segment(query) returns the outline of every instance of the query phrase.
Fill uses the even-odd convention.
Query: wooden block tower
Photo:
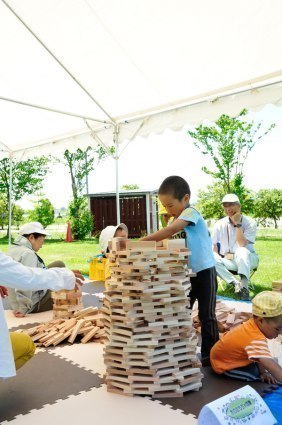
[[[193,328],[188,296],[190,286],[189,271],[187,266],[189,253],[185,246],[184,241],[176,240],[164,241],[160,243],[152,242],[132,241],[121,238],[114,238],[109,257],[112,264],[108,290],[105,293],[103,308],[104,323],[108,341],[105,348],[104,357],[106,368],[106,374],[105,379],[108,391],[120,393],[126,395],[150,395],[154,397],[180,397],[185,391],[198,390],[201,386],[202,376],[196,354],[197,337]]]
[[[82,293],[80,289],[75,289],[73,290],[63,290],[51,293],[53,301],[53,315],[54,319],[59,318],[67,319],[72,317],[75,312],[79,310],[83,309],[82,298]]]

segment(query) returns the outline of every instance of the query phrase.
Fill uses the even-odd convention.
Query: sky
[[[126,147],[119,160],[119,178],[120,186],[127,184],[137,184],[141,190],[157,190],[163,179],[171,175],[179,175],[186,179],[191,187],[192,197],[192,202],[196,200],[199,189],[203,189],[212,182],[212,178],[204,173],[200,168],[205,165],[209,167],[213,164],[195,147],[185,128],[177,133],[167,129],[161,136],[153,134],[146,138],[137,138]],[[276,123],[275,129],[258,143],[249,155],[244,168],[246,186],[255,191],[262,189],[282,188],[282,108],[277,108],[268,104],[262,111],[251,114],[252,119],[264,122],[266,127],[272,123]],[[67,207],[71,197],[71,185],[70,176],[62,164],[52,165],[52,170],[45,179],[43,192],[56,208]],[[108,158],[99,164],[94,173],[89,175],[89,193],[93,193],[105,191],[115,191],[115,162],[112,158]],[[30,197],[24,199],[20,204],[24,209],[32,208],[30,201],[34,198]]]

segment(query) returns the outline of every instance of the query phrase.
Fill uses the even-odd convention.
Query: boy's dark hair
[[[46,236],[41,234],[34,232],[36,233],[33,233],[21,235],[27,238],[32,235],[34,235],[34,238],[37,239],[41,236]]]
[[[189,185],[182,177],[178,176],[170,176],[165,179],[162,183],[158,191],[159,196],[160,195],[165,194],[170,194],[176,199],[180,201],[186,194],[191,195],[191,193]]]

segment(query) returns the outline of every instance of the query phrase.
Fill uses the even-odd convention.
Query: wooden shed
[[[129,237],[135,238],[158,230],[158,209],[156,200],[157,194],[157,190],[147,191],[131,190],[133,191],[121,191],[119,195],[120,197],[120,213],[121,221],[127,225],[129,230]],[[93,233],[100,231],[107,226],[116,224],[116,192],[101,192],[103,193],[88,194],[90,210],[94,218],[94,226],[92,232]]]

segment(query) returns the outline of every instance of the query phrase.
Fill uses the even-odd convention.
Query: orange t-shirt
[[[210,355],[211,364],[215,372],[220,374],[232,369],[238,368],[246,366],[254,361],[258,361],[259,358],[272,358],[268,346],[267,340],[256,324],[253,318],[224,334],[220,340],[213,346]]]

